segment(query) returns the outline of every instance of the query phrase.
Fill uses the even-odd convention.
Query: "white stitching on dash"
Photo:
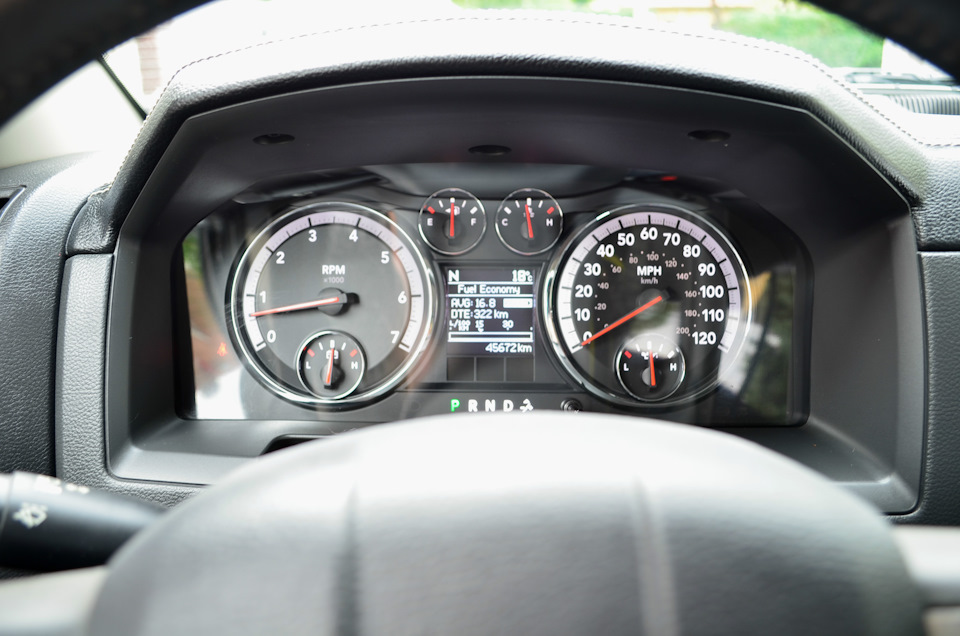
[[[200,63],[269,45],[324,35],[415,24],[431,24],[457,22],[526,22],[568,24],[572,25],[585,24],[596,26],[626,29],[641,32],[671,35],[736,45],[772,53],[802,62],[810,66],[910,139],[917,143],[930,148],[947,147],[960,147],[960,143],[932,143],[919,138],[892,119],[857,92],[829,72],[819,61],[805,54],[761,40],[730,34],[693,33],[672,29],[585,19],[569,19],[553,17],[501,16],[450,16],[452,17],[398,21],[364,25],[357,25],[298,35],[273,41],[259,43],[209,56],[192,62],[179,69],[170,80],[167,87],[185,70]]]

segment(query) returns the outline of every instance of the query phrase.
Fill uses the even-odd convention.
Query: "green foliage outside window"
[[[784,44],[800,49],[832,67],[880,67],[883,40],[844,19],[797,0],[784,0],[773,2],[760,0],[756,9],[727,9],[717,5],[700,10],[709,12],[714,28]],[[606,1],[594,3],[590,0],[452,0],[463,8],[486,9],[507,9],[593,11],[623,15],[631,15],[638,2],[623,1],[623,7],[618,10],[615,2]],[[662,10],[666,19],[672,21],[682,17],[675,6]],[[656,16],[661,12],[655,0],[648,3],[650,13]]]

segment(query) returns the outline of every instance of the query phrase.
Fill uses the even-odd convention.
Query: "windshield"
[[[712,29],[755,37],[796,47],[832,67],[881,67],[885,54],[884,40],[837,16],[797,0],[420,0],[400,2],[393,0],[352,0],[348,2],[305,0],[218,0],[181,16],[110,51],[105,59],[137,100],[148,110],[176,70],[195,60],[257,43],[360,24],[458,15],[468,9],[541,10],[617,15],[650,24],[685,30]]]

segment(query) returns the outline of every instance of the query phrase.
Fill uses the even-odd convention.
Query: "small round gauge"
[[[419,230],[423,239],[434,250],[447,255],[458,255],[469,251],[481,240],[486,228],[486,216],[481,202],[469,192],[458,188],[446,188],[431,195],[423,204],[419,216]]]
[[[678,404],[714,390],[737,359],[751,321],[751,294],[745,266],[729,239],[708,218],[678,207],[662,204],[628,206],[599,215],[574,236],[551,264],[545,279],[544,317],[549,337],[563,366],[589,391],[609,401],[626,406]]]
[[[622,386],[630,394],[638,399],[646,401],[658,401],[669,397],[680,387],[685,375],[685,363],[682,351],[676,343],[661,335],[652,333],[635,336],[622,345],[617,355],[617,375]]]
[[[309,338],[301,350],[298,368],[302,383],[310,392],[318,397],[332,399],[342,398],[353,392],[361,382],[365,369],[365,356],[359,342],[351,336],[342,332],[334,331],[323,331]]]
[[[436,311],[433,275],[409,237],[389,218],[369,208],[349,203],[318,203],[295,208],[266,225],[246,248],[234,269],[229,299],[232,335],[248,367],[265,386],[282,397],[300,404],[337,406],[362,403],[383,395],[402,380],[425,351]],[[336,353],[328,358],[332,341]]]
[[[542,190],[529,188],[515,191],[501,202],[496,217],[496,230],[503,244],[511,250],[522,255],[532,255],[540,253],[552,247],[558,240],[562,232],[563,220],[562,210],[554,198]]]

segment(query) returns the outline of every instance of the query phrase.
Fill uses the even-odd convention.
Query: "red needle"
[[[525,204],[525,210],[527,226],[529,235],[529,239],[532,240],[534,237],[532,225],[531,216],[530,206]]]
[[[656,381],[654,364],[653,359],[653,352],[649,350],[648,354],[649,360],[649,366],[651,382],[651,387],[656,387]]]
[[[454,224],[455,212],[454,201],[455,200],[451,199],[450,204],[450,225],[449,236],[451,239],[454,238]]]
[[[585,346],[599,337],[604,335],[624,323],[628,321],[659,302],[663,300],[662,296],[659,296],[650,301],[616,321],[600,331],[583,341],[580,346]]]
[[[280,307],[251,313],[250,316],[255,317],[266,315],[281,313],[336,304],[344,301],[340,296],[335,296],[313,301],[284,306]]]
[[[329,358],[329,362],[326,375],[325,384],[326,386],[330,386],[332,382],[332,375],[334,360],[335,350],[331,348]]]

